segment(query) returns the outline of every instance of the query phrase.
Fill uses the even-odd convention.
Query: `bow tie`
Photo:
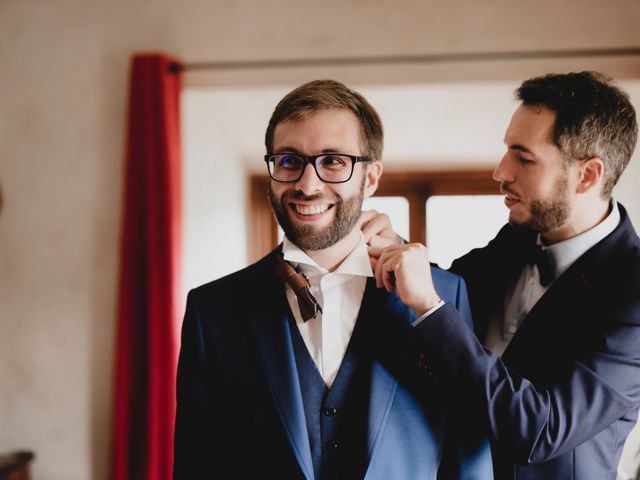
[[[529,263],[535,264],[538,268],[540,283],[543,287],[545,287],[552,283],[555,279],[555,263],[553,257],[545,250],[543,250],[541,246],[536,244],[537,245],[532,246],[528,258]]]
[[[322,308],[310,291],[310,283],[306,277],[302,274],[297,272],[281,255],[277,255],[277,259],[275,269],[275,273],[291,287],[296,295],[301,314],[304,322],[316,317],[318,311],[322,314]]]

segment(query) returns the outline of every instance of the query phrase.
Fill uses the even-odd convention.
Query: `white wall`
[[[469,0],[329,0],[322,2],[232,0],[120,0],[104,1],[64,0],[45,2],[34,0],[1,0],[0,5],[0,189],[3,199],[0,215],[0,452],[24,447],[35,450],[34,477],[40,480],[106,480],[109,471],[113,346],[127,69],[129,56],[136,51],[167,51],[189,61],[409,54],[627,46],[640,44],[640,6],[636,0],[567,0],[539,0],[535,4],[498,0],[476,2]],[[367,67],[316,70],[225,72],[215,75],[190,73],[185,80],[191,85],[283,85],[300,83],[300,76],[345,76],[349,83],[361,85],[419,80],[517,80],[538,68],[566,68],[577,63],[568,61],[401,66],[390,71]],[[619,76],[640,78],[637,59],[597,60]],[[229,210],[228,225],[240,233],[243,227],[232,222],[244,212],[220,193],[198,199]],[[240,173],[231,171],[228,177],[239,183]],[[285,19],[289,28],[273,28]],[[594,61],[583,60],[579,66],[592,66]]]

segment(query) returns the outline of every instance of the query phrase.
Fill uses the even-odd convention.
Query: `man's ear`
[[[365,198],[372,196],[377,189],[380,177],[382,175],[383,169],[382,163],[379,161],[372,161],[368,163],[366,173],[364,193]]]
[[[576,188],[577,193],[585,193],[593,188],[597,188],[601,186],[604,173],[604,163],[598,156],[579,162],[579,175],[577,189]]]

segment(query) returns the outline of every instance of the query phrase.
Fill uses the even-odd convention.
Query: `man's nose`
[[[500,182],[505,182],[510,183],[514,181],[513,169],[511,167],[511,161],[509,157],[509,153],[506,153],[501,159],[496,167],[493,172],[493,180]]]
[[[302,191],[306,195],[311,195],[323,189],[324,182],[318,177],[313,165],[311,163],[307,163],[303,168],[303,172],[301,177],[296,181],[295,185],[296,189]]]

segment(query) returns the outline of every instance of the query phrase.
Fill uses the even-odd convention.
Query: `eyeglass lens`
[[[315,157],[314,164],[316,172],[320,179],[326,182],[343,182],[349,179],[352,173],[354,163],[350,157],[346,155],[334,154],[328,154]],[[302,175],[304,168],[307,163],[303,157],[296,155],[282,154],[271,156],[268,163],[271,176],[278,181],[297,181]]]

